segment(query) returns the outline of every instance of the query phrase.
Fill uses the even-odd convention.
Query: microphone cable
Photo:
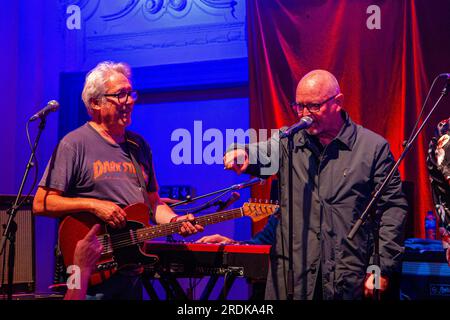
[[[22,206],[24,202],[28,200],[30,196],[36,185],[38,178],[38,161],[35,153],[34,152],[33,159],[34,176],[33,181],[31,187],[28,193],[17,206],[18,208]],[[31,152],[33,152],[33,148],[30,136],[29,129],[29,125],[30,121],[29,119],[26,123],[26,132],[28,144]]]

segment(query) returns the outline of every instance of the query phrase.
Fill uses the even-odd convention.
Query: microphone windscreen
[[[50,100],[52,101],[49,101],[47,105],[51,107],[52,111],[56,111],[59,107],[60,106],[58,101],[54,100]]]

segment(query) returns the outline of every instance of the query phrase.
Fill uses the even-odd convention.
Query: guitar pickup
[[[108,263],[103,263],[96,266],[97,271],[100,271],[112,269],[117,267],[118,266],[117,262],[106,262]]]

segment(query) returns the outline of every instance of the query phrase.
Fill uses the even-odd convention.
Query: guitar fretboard
[[[179,221],[172,223],[168,223],[155,226],[148,227],[136,230],[136,243],[141,243],[145,241],[160,237],[171,235],[179,232],[183,221]],[[199,224],[203,226],[214,224],[225,221],[237,218],[244,216],[242,208],[234,209],[211,214],[206,215],[195,218],[195,223]]]

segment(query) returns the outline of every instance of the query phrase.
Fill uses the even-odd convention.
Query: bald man
[[[366,270],[372,264],[373,244],[373,224],[367,222],[350,242],[347,235],[369,201],[374,190],[384,179],[394,162],[389,146],[384,138],[354,123],[344,109],[344,96],[335,77],[326,70],[314,70],[305,75],[299,82],[296,92],[296,101],[292,105],[299,118],[310,116],[314,122],[307,130],[301,130],[294,135],[293,171],[294,253],[294,299],[360,299],[373,294],[373,277]],[[278,175],[280,190],[281,214],[272,251],[271,267],[269,272],[266,289],[266,299],[287,299],[288,243],[289,226],[288,215],[288,164],[287,139],[279,139],[278,135],[273,135],[270,143],[257,143],[246,145],[233,145],[224,156],[224,167],[239,173],[246,173],[264,177],[273,173]],[[390,276],[399,270],[403,249],[403,237],[407,203],[401,190],[401,181],[397,172],[377,206],[380,239],[381,271],[380,291],[385,291],[389,286]],[[273,165],[275,158],[280,165]],[[265,171],[269,166],[272,171]]]

